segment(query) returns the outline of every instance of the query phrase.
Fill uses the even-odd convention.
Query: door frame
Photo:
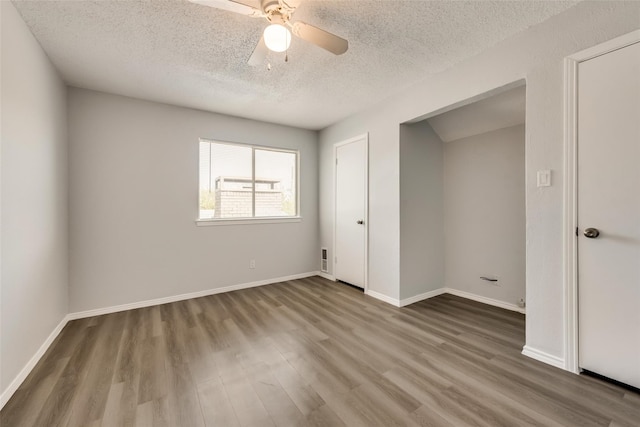
[[[369,132],[344,140],[333,145],[333,223],[333,255],[331,258],[332,271],[334,279],[337,280],[335,268],[336,250],[337,199],[337,151],[339,147],[364,139],[365,145],[365,202],[364,223],[365,227],[364,258],[364,293],[367,294],[368,290],[368,264],[369,259],[368,252],[369,210],[369,195],[368,191],[369,187],[368,161],[369,143]]]
[[[564,61],[565,86],[564,119],[564,167],[563,216],[563,276],[564,298],[564,369],[576,373],[580,373],[578,333],[579,324],[578,311],[578,285],[577,200],[578,192],[577,171],[578,119],[577,115],[578,95],[577,87],[578,79],[578,67],[580,63],[628,46],[640,42],[640,29],[566,57]]]

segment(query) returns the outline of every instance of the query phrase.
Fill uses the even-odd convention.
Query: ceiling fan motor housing
[[[284,37],[285,49],[288,49],[292,34],[308,42],[339,56],[348,50],[348,41],[336,35],[322,29],[301,21],[291,22],[292,15],[303,0],[260,0],[261,9],[233,0],[189,0],[190,2],[255,18],[265,18],[271,25],[267,27],[273,29],[279,26],[285,27],[278,30],[281,42],[283,29],[285,33]],[[254,66],[262,64],[266,58],[269,50],[282,51],[269,46],[265,39],[265,32],[261,38],[248,61],[249,65]]]
[[[262,0],[261,3],[262,10],[266,13],[272,12],[280,8],[280,5],[278,0]]]
[[[274,24],[280,24],[282,25],[289,21],[290,18],[295,9],[287,5],[285,1],[277,0],[261,0],[261,6],[263,11],[266,15],[266,19],[270,22]]]

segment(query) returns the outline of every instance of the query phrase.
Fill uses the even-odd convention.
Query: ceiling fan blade
[[[253,66],[263,65],[269,51],[266,45],[263,37],[262,36],[248,61],[248,65]]]
[[[297,36],[326,50],[339,56],[348,50],[348,41],[338,36],[303,22],[296,22],[291,25],[292,32]]]
[[[252,17],[265,17],[264,13],[260,10],[251,6],[240,3],[230,0],[188,0],[193,3],[207,6],[218,9],[224,10],[241,14]]]

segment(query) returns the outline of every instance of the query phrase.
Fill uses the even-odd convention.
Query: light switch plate
[[[547,187],[551,186],[551,170],[541,170],[537,171],[537,187]]]

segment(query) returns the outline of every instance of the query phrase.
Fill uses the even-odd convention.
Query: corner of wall
[[[65,317],[68,312],[69,269],[68,234],[69,217],[68,192],[68,134],[67,89],[60,75],[11,2],[0,2],[2,38],[1,60],[2,90],[0,94],[2,107],[2,199],[2,250],[0,263],[11,268],[3,268],[0,280],[2,299],[0,356],[1,360],[0,403],[6,402],[65,324]],[[41,199],[24,195],[45,194]]]

